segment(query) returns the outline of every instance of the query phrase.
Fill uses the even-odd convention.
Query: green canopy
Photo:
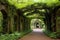
[[[16,6],[18,8],[23,8],[29,5],[31,5],[35,3],[42,3],[40,4],[44,3],[48,6],[55,6],[60,5],[60,1],[58,0],[7,0],[10,4]]]

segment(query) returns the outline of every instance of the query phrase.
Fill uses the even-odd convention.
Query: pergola
[[[56,18],[57,17],[57,15],[59,15],[58,11],[60,11],[60,4],[59,3],[60,1],[57,2],[57,3],[53,3],[53,4],[51,4],[51,6],[48,6],[47,4],[42,2],[41,3],[38,2],[38,3],[33,3],[22,8],[20,8],[21,5],[19,7],[17,7],[18,5],[17,6],[12,3],[11,5],[10,2],[6,0],[5,2],[4,0],[0,0],[0,10],[2,12],[3,15],[3,24],[4,26],[3,26],[3,31],[2,31],[3,33],[7,33],[8,32],[8,33],[11,33],[16,31],[21,32],[21,31],[25,31],[30,29],[30,21],[31,21],[31,17],[28,17],[29,15],[33,15],[33,14],[39,14],[39,16],[37,16],[36,17],[34,16],[32,17],[32,20],[33,18],[43,19],[44,22],[45,23],[47,30],[51,31],[51,32],[57,32],[60,33],[60,31],[57,30],[57,29],[60,29],[59,25],[58,24],[60,24],[60,23],[57,22],[58,19]],[[25,14],[27,12],[27,14]],[[21,4],[24,5],[24,4]],[[5,21],[5,20],[7,20]],[[27,24],[29,24],[27,25]],[[58,13],[58,14],[57,14]],[[42,16],[42,17],[41,17]],[[60,16],[59,16],[60,17]],[[59,19],[60,20],[60,19]],[[6,30],[7,29],[7,30]],[[5,30],[5,31],[4,31]]]

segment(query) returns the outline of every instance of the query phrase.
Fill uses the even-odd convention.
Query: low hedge
[[[44,31],[44,33],[48,36],[52,38],[60,38],[60,33],[48,31]]]
[[[21,33],[17,32],[10,34],[3,34],[5,35],[1,34],[0,36],[0,40],[17,40],[25,35],[30,32],[32,31],[30,29],[29,31],[19,32]]]

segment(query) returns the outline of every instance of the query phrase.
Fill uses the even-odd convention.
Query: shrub
[[[0,36],[0,40],[16,40],[20,38],[30,32],[31,32],[31,30],[27,30],[29,31],[19,32],[21,33],[17,32],[10,34],[3,34],[5,35],[1,34]]]
[[[57,33],[57,32],[45,31],[43,32],[48,36],[52,38],[60,38],[60,34]]]

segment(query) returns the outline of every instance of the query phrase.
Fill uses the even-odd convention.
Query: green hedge
[[[30,29],[29,31],[21,32],[20,33],[16,32],[11,34],[3,34],[5,35],[1,34],[0,36],[0,40],[18,40],[19,39],[28,33],[32,31]]]
[[[51,32],[46,30],[46,31],[43,32],[48,36],[52,38],[60,38],[60,34],[56,32]]]
[[[11,33],[13,34],[8,34],[2,35],[0,36],[0,40],[16,40],[20,35],[20,33]]]

